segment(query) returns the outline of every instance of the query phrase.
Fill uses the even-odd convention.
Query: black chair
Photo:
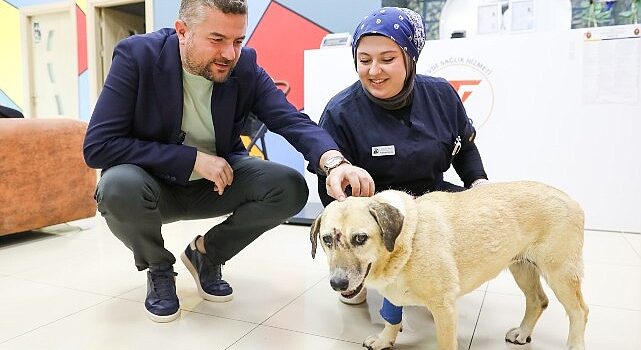
[[[24,116],[20,111],[7,107],[3,106],[0,106],[0,118],[24,118]]]
[[[262,154],[264,159],[267,160],[268,159],[266,146],[265,139],[265,135],[267,131],[267,128],[254,114],[250,113],[244,127],[242,134],[250,137],[250,142],[246,145],[246,149],[251,152],[253,147],[257,147]],[[286,97],[290,90],[290,86],[288,82],[280,80],[282,81],[275,81],[276,86],[283,91]],[[260,140],[260,147],[255,144]]]
[[[243,134],[250,136],[250,142],[246,145],[246,149],[250,152],[260,139],[260,147],[256,146],[262,153],[265,160],[268,159],[266,147],[265,142],[265,135],[268,128],[252,113],[250,113],[244,127]]]

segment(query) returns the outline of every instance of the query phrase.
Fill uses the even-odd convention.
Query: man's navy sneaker
[[[169,269],[160,270],[151,268],[147,273],[147,294],[145,302],[145,308],[147,312],[147,316],[152,320],[156,322],[168,322],[172,321],[180,316],[179,301],[176,292],[175,278],[176,274],[171,266]]]
[[[233,291],[230,285],[222,279],[221,265],[212,263],[207,256],[199,252],[196,247],[196,240],[201,236],[197,236],[187,247],[181,255],[181,259],[193,277],[196,283],[199,292],[202,297],[207,300],[217,302],[225,302],[233,299]]]

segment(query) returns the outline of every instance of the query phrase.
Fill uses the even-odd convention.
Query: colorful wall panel
[[[0,53],[0,88],[0,104],[12,108],[22,110],[23,92],[22,65],[22,58],[20,42],[20,20],[18,8],[15,5],[5,1],[0,1]]]
[[[167,27],[172,28],[174,27],[174,23],[178,15],[180,4],[180,0],[153,0],[153,20],[154,30]]]
[[[249,11],[246,44],[257,49],[260,63],[274,79],[289,81],[291,89],[288,99],[299,109],[304,110],[303,101],[303,51],[318,47],[324,35],[331,32],[352,32],[362,14],[380,6],[381,0],[362,0],[351,2],[339,0],[310,1],[305,0],[248,0]],[[24,67],[20,44],[20,7],[56,3],[62,0],[0,0],[0,53],[0,104],[23,110],[23,81]],[[78,32],[77,53],[78,59],[79,119],[89,120],[91,108],[89,93],[89,81],[87,65],[87,33],[86,22],[87,0],[68,0],[76,5],[76,17]],[[303,171],[304,162],[301,156],[280,136],[270,133],[266,135],[269,158],[275,161],[283,163]],[[180,0],[152,0],[152,7],[154,29],[173,26],[179,10]]]
[[[256,49],[258,54],[258,62],[270,75],[275,80],[285,80],[290,86],[290,92],[286,98],[300,110],[304,109],[303,103],[304,91],[303,75],[304,69],[304,50],[318,48],[323,37],[331,31],[300,14],[294,10],[296,3],[291,4],[293,8],[287,7],[277,1],[270,1],[261,17],[248,37],[246,45]],[[284,164],[296,169],[300,172],[304,172],[304,159],[295,149],[280,136],[272,133],[267,133],[265,137],[269,156],[271,160]],[[250,13],[254,10],[250,7]]]
[[[287,99],[299,109],[303,108],[303,70],[304,66],[303,57],[304,50],[317,48],[322,39],[329,31],[301,16],[276,2],[271,2],[246,45],[256,49],[258,53],[258,62],[270,75],[275,80],[284,80],[289,83],[291,90]]]
[[[26,6],[41,5],[52,3],[57,3],[61,1],[41,0],[17,0],[9,1],[0,1],[0,52],[4,52],[0,59],[0,104],[20,110],[24,109],[23,75],[26,69],[22,55],[20,39],[20,14],[19,9]],[[76,1],[77,42],[78,67],[77,67],[79,91],[79,119],[88,120],[90,111],[88,91],[87,62],[87,39],[86,16],[87,0],[82,0]]]
[[[354,1],[334,0],[312,1],[290,0],[278,0],[279,3],[320,26],[327,29],[333,33],[346,32],[352,33],[360,20],[363,17],[371,11],[381,6],[381,0],[364,0]]]

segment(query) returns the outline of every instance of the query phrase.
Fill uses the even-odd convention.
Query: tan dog
[[[507,331],[504,340],[518,344],[527,343],[537,320],[549,302],[540,284],[540,275],[545,279],[569,315],[570,325],[567,346],[573,350],[584,349],[584,335],[588,311],[581,292],[584,217],[581,207],[565,194],[549,186],[533,182],[514,182],[483,185],[460,193],[435,192],[416,198],[400,191],[386,191],[369,198],[350,197],[344,201],[331,203],[315,221],[311,230],[312,254],[314,258],[318,235],[330,265],[330,283],[336,291],[355,291],[366,286],[375,288],[397,306],[418,305],[425,306],[433,313],[439,350],[457,350],[457,298],[475,289],[508,267],[526,297],[526,311],[520,326]],[[385,349],[393,346],[400,326],[387,323],[381,333],[367,338],[362,345],[370,349]]]

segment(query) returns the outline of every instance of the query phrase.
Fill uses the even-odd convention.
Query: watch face
[[[327,162],[326,166],[331,168],[337,166],[342,160],[341,158],[335,157],[336,158],[332,158]]]
[[[329,159],[328,159],[324,166],[325,173],[328,174],[330,170],[331,170],[339,165],[344,161],[344,157],[340,156],[336,156]]]

